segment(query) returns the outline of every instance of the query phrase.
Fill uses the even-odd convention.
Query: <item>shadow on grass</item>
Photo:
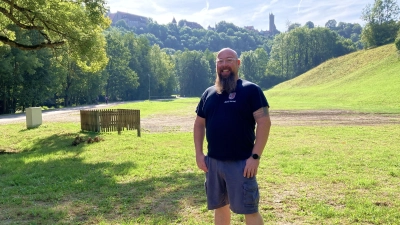
[[[5,154],[3,155],[10,154],[18,154],[15,152],[10,152],[4,149],[0,149],[0,155]]]
[[[78,154],[84,150],[86,145],[87,145],[87,141],[89,137],[93,139],[97,136],[102,136],[101,134],[93,132],[81,131],[74,133],[62,133],[54,134],[44,139],[36,140],[35,144],[28,149],[23,150],[20,152],[28,152],[34,154],[35,151],[40,150],[40,154],[47,153],[45,154],[54,153],[58,151],[71,152],[75,152]],[[78,135],[81,139],[82,137],[81,141],[76,144],[74,144],[75,139]],[[27,131],[27,129],[23,129],[18,132],[23,132]],[[36,127],[32,129],[37,129]],[[91,144],[96,144],[95,142]]]
[[[193,207],[200,208],[205,202],[203,185],[204,177],[193,172],[171,172],[164,176],[150,175],[153,177],[143,177],[134,172],[137,167],[136,162],[116,164],[110,161],[91,163],[78,156],[85,151],[84,144],[72,147],[70,143],[77,134],[64,134],[62,135],[53,135],[34,144],[32,150],[2,157],[0,165],[0,206],[2,210],[0,221],[13,224],[28,224],[32,223],[43,224],[95,224],[104,221],[111,224],[127,221],[150,224],[172,223],[180,218],[180,213],[184,207]],[[52,153],[51,159],[38,157]],[[83,135],[91,136],[95,134],[84,133]],[[65,156],[68,152],[69,156]]]

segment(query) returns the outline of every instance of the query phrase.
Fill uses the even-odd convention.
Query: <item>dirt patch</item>
[[[362,113],[358,113],[350,111],[334,110],[322,110],[318,111],[314,110],[304,111],[281,110],[279,111],[270,111],[271,120],[273,125],[288,126],[327,126],[350,125],[371,125],[394,124],[400,124],[400,115],[396,114],[382,114]],[[141,122],[142,128],[151,131],[149,132],[172,131],[192,131],[195,115],[191,116],[181,116],[167,115],[165,116],[160,116],[148,118],[144,118]]]
[[[145,131],[156,132],[157,132],[180,131],[185,132],[194,130],[193,129],[193,124],[196,117],[196,115],[177,116],[175,115],[160,115],[158,116],[152,116],[147,118],[143,118],[141,121],[141,126]]]
[[[309,125],[314,126],[328,125],[326,126],[341,125],[370,125],[393,124],[400,124],[400,115],[398,114],[367,113],[361,113],[352,111],[338,110],[306,110],[302,111],[296,110],[280,110],[276,111],[271,111],[271,119],[274,124],[278,125],[299,126],[307,126]]]
[[[388,114],[366,113],[360,113],[351,111],[339,110],[271,110],[270,114],[273,125],[288,126],[325,126],[354,125],[372,125],[395,124],[400,124],[400,114]],[[179,116],[173,115],[156,115],[141,119],[141,128],[146,132],[168,132],[179,131],[183,132],[192,131],[193,127],[193,124],[196,114]],[[73,110],[69,111],[64,111],[48,113],[43,113],[42,118],[43,122],[73,122],[80,123],[80,115],[78,110]],[[0,124],[16,123],[25,122],[25,116],[21,116],[17,118],[8,118],[0,117]]]

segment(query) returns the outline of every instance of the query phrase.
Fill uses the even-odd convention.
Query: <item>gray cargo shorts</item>
[[[252,214],[258,212],[259,194],[258,184],[255,177],[247,178],[243,176],[244,169],[246,164],[246,160],[230,161],[222,161],[206,156],[205,160],[208,170],[206,177],[205,186],[207,198],[207,205],[209,210],[213,210],[230,204],[230,208],[234,213],[241,214]]]

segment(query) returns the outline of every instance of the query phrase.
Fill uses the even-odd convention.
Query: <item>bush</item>
[[[395,41],[395,45],[398,51],[400,51],[400,29],[397,36],[397,37]]]

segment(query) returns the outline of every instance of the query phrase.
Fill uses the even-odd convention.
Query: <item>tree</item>
[[[210,86],[214,84],[216,79],[216,59],[217,53],[212,52],[208,49],[206,49],[203,54],[204,54],[205,59],[208,61],[210,67],[210,71],[208,79],[208,86]]]
[[[13,71],[12,62],[11,51],[11,47],[7,46],[0,46],[0,114],[3,114],[8,113],[9,108],[10,110],[9,103],[10,96],[9,94],[9,90],[12,84],[13,79],[12,76],[12,69]]]
[[[263,79],[266,69],[268,61],[268,55],[266,51],[262,48],[258,48],[254,51],[243,52],[240,56],[241,61],[240,72],[244,77],[244,79],[246,79],[255,83],[260,84],[262,79]]]
[[[251,81],[255,83],[260,83],[255,78],[260,75],[258,74],[257,73],[257,67],[256,69],[257,60],[256,53],[255,55],[254,51],[246,51],[248,52],[243,52],[240,56],[241,64],[239,68],[240,73],[243,78],[247,80]]]
[[[271,52],[266,71],[266,76],[275,76],[282,77],[285,79],[290,79],[299,75],[327,60],[333,57],[336,57],[355,51],[355,47],[349,39],[345,39],[330,29],[319,27],[312,29],[304,27],[292,30],[289,32],[280,34],[276,36]]]
[[[125,42],[129,51],[131,57],[129,63],[129,68],[134,71],[135,71],[139,78],[138,82],[139,84],[138,88],[132,92],[133,99],[148,99],[149,93],[148,95],[149,85],[149,76],[151,75],[150,54],[151,47],[148,40],[143,37],[135,37],[133,33],[129,33],[124,36]]]
[[[329,20],[327,21],[329,22],[325,23],[325,27],[331,30],[335,30],[336,28],[337,23],[336,20],[332,19],[333,20]]]
[[[155,44],[161,46],[159,47],[163,47],[164,45],[164,43],[157,38],[154,34],[148,33],[144,33],[146,34],[140,34],[139,37],[144,37],[148,40],[149,40],[150,45],[154,45]]]
[[[79,96],[80,87],[77,87],[82,79],[84,74],[82,74],[77,65],[75,61],[72,60],[71,53],[68,48],[64,45],[62,53],[59,58],[58,64],[58,68],[57,73],[62,76],[61,81],[62,90],[59,95],[63,98],[63,102],[64,106],[70,106],[76,104],[76,100]]]
[[[127,23],[124,19],[120,19],[122,20],[118,20],[115,24],[116,27],[120,27],[125,29],[129,29],[129,27]]]
[[[216,30],[218,33],[222,32],[227,33],[228,29],[232,29],[235,32],[239,31],[239,27],[238,27],[232,23],[229,23],[225,21],[222,21],[217,24],[216,25]]]
[[[168,37],[164,42],[164,47],[176,49],[178,50],[181,49],[181,44],[179,40],[174,36],[168,35]]]
[[[0,49],[0,101],[0,114],[7,113],[13,113],[18,110],[24,111],[26,107],[34,106],[38,106],[48,98],[54,94],[58,74],[52,73],[51,52],[47,49],[43,49],[36,51],[25,51],[7,46],[2,46]]]
[[[45,48],[56,48],[67,44],[71,50],[73,59],[75,59],[79,66],[87,70],[99,70],[105,66],[107,62],[105,50],[105,41],[102,34],[103,30],[109,26],[110,21],[106,16],[106,0],[63,0],[65,1],[53,0],[19,1],[7,0],[0,0],[0,41],[4,44],[24,50],[37,50]],[[10,29],[10,25],[17,26],[30,34],[30,42],[22,42],[18,40],[17,33]]]
[[[396,21],[391,21],[385,23],[381,25],[373,23],[367,24],[363,30],[362,32],[361,39],[362,44],[363,42],[364,48],[366,48],[381,46],[390,43],[394,42],[395,38],[396,38],[396,34],[400,27],[400,24],[395,22]]]
[[[151,73],[149,78],[151,82],[150,81],[151,89],[151,95],[155,98],[161,98],[172,95],[175,87],[176,87],[175,74],[175,66],[173,62],[172,57],[166,54],[165,52],[161,51],[160,47],[156,45],[153,45],[150,51],[150,63]]]
[[[396,40],[395,41],[395,45],[400,55],[400,29],[399,29]]]
[[[195,51],[187,51],[176,55],[176,72],[179,83],[180,91],[180,95],[184,96],[199,97],[209,85],[209,78],[211,75],[210,66],[207,60],[201,52]]]
[[[306,24],[304,26],[309,28],[310,29],[314,28],[315,26],[313,22],[311,21],[310,21],[306,22]]]
[[[296,28],[301,27],[301,24],[297,23],[293,23],[289,25],[288,28],[288,32]]]
[[[400,13],[400,9],[395,0],[375,0],[373,7],[369,3],[363,10],[361,18],[368,23],[365,27],[362,32],[361,39],[363,43],[365,48],[376,46],[380,46],[394,41],[396,37],[397,32],[400,28],[400,24],[397,22],[399,18]]]
[[[151,23],[148,23],[147,28],[148,32],[152,34],[156,37],[162,41],[166,41],[164,40],[166,39],[168,34],[168,30],[167,26],[163,25],[159,25],[158,23],[149,22]]]
[[[129,67],[129,63],[131,59],[131,54],[123,34],[119,33],[115,30],[113,30],[106,36],[107,40],[107,55],[109,55],[110,59],[105,70],[103,72],[103,80],[106,80],[106,91],[105,95],[109,97],[114,100],[125,100],[132,99],[131,93],[139,86],[138,80],[139,78],[136,72]]]
[[[57,92],[60,81],[59,77],[60,75],[54,72],[54,63],[51,51],[48,49],[42,49],[34,52],[30,52],[22,51],[21,52],[33,54],[29,58],[25,63],[33,63],[29,61],[34,61],[35,63],[34,73],[22,73],[23,81],[20,85],[23,91],[20,92],[17,97],[18,109],[25,111],[26,108],[31,107],[36,107],[44,105],[45,101],[53,97],[55,92]],[[55,102],[52,106],[56,106]]]
[[[399,18],[400,13],[400,9],[395,0],[375,0],[374,5],[368,4],[366,6],[363,10],[361,18],[362,19],[368,23],[375,23],[380,25],[391,21],[397,21]]]

